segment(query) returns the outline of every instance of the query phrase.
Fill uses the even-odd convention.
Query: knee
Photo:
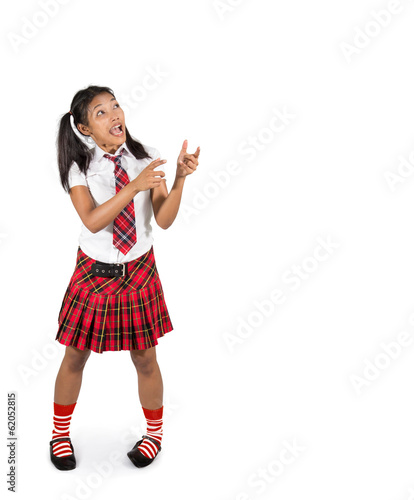
[[[90,355],[90,349],[83,350],[71,348],[73,349],[67,349],[65,356],[64,361],[66,365],[69,370],[74,371],[79,371],[83,369]]]
[[[141,352],[136,350],[137,351],[131,351],[131,357],[132,361],[136,368],[138,372],[144,375],[149,375],[156,369],[157,363],[155,356],[149,354],[148,352],[142,351]]]

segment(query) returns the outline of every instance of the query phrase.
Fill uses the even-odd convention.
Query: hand
[[[200,152],[200,148],[199,146],[194,154],[188,154],[186,150],[188,145],[188,141],[184,139],[183,145],[177,160],[177,168],[176,177],[184,177],[192,173],[196,170],[198,163],[198,159]]]
[[[164,163],[168,160],[162,160],[158,158],[145,167],[136,178],[131,181],[131,182],[138,191],[144,191],[153,188],[158,187],[161,183],[162,177],[165,177],[165,173],[162,170],[156,171],[154,169]]]

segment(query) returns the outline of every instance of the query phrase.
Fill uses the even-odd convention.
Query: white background
[[[2,166],[0,231],[2,331],[2,493],[7,492],[7,392],[17,393],[18,423],[17,493],[20,498],[66,499],[167,498],[234,500],[315,498],[397,500],[414,498],[413,455],[414,300],[413,167],[400,165],[414,159],[412,46],[414,42],[412,1],[351,0],[281,1],[87,1],[48,2],[49,15],[40,1],[7,2],[7,15],[2,16]],[[82,387],[70,428],[79,466],[73,471],[60,472],[50,463],[54,384],[65,348],[55,340],[58,311],[75,264],[81,222],[58,178],[55,141],[58,123],[76,92],[92,84],[110,86],[125,109],[127,126],[134,138],[161,151],[169,190],[174,180],[177,158],[184,138],[192,154],[200,146],[199,168],[186,179],[179,216],[166,232],[153,223],[154,251],[174,329],[159,340],[157,355],[164,382],[164,434],[161,455],[146,469],[135,469],[125,454],[146,429],[138,394],[136,373],[128,352],[92,353],[85,368]],[[277,288],[284,293],[284,303],[270,307],[269,299]],[[296,289],[288,279],[296,265],[303,274]],[[318,250],[319,241],[331,242],[331,253]],[[230,164],[238,170],[222,181]],[[251,327],[240,331],[242,321]]]

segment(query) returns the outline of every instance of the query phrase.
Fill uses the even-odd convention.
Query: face
[[[117,150],[126,140],[125,125],[125,120],[124,113],[117,100],[109,93],[105,92],[95,97],[91,102],[88,108],[88,116],[89,126],[78,124],[78,129],[85,135],[91,136],[99,147],[110,154],[114,154]]]

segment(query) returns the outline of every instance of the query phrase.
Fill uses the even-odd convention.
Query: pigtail
[[[57,139],[57,158],[61,183],[65,191],[69,193],[69,185],[68,181],[70,166],[71,168],[73,162],[76,162],[81,172],[86,173],[87,170],[92,157],[92,154],[88,146],[81,141],[73,130],[70,121],[70,111],[61,118]]]
[[[140,142],[133,138],[126,127],[125,134],[126,132],[126,144],[131,152],[135,157],[137,159],[151,158],[151,157]]]

